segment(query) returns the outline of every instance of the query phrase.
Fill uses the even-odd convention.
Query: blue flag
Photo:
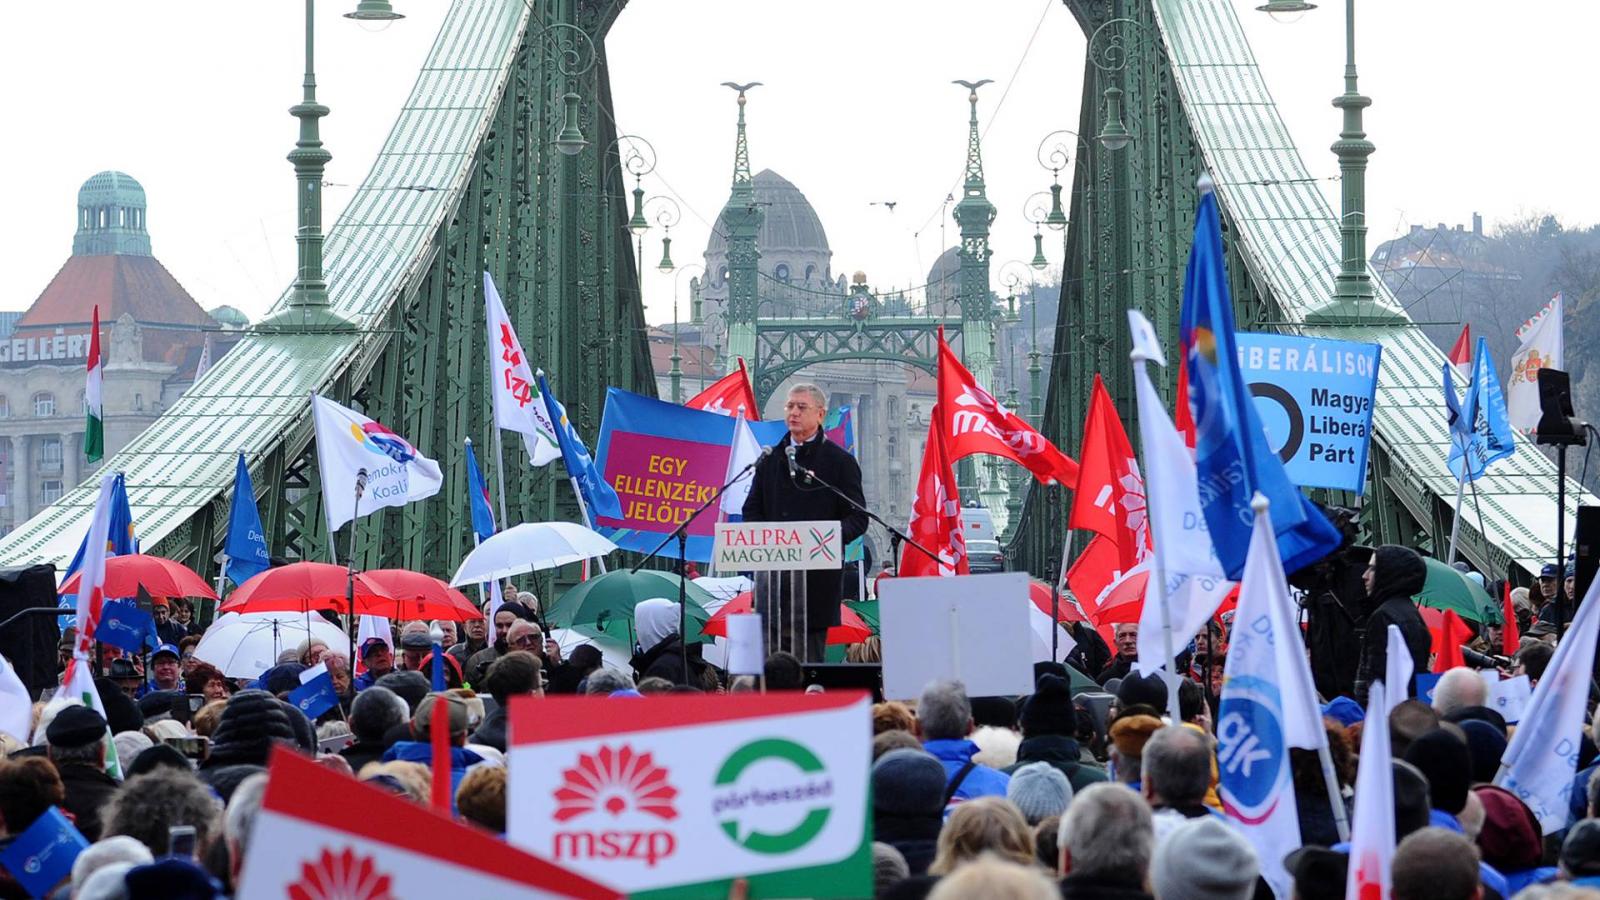
[[[1196,425],[1196,460],[1201,505],[1216,553],[1231,581],[1241,578],[1252,530],[1251,498],[1259,490],[1270,502],[1270,514],[1284,570],[1291,573],[1320,559],[1338,547],[1342,536],[1290,480],[1268,442],[1254,403],[1239,368],[1233,312],[1225,268],[1217,201],[1213,191],[1203,191],[1196,217],[1193,242],[1186,272],[1181,319],[1181,336],[1189,378],[1189,397]]]
[[[497,530],[487,488],[478,465],[471,440],[467,439],[465,443],[466,458],[468,473],[468,494],[471,523],[478,540],[482,541],[493,535]]]
[[[271,567],[270,556],[253,491],[253,486],[243,452],[238,457],[228,533],[223,548],[228,558],[227,576],[236,586]]]
[[[0,862],[30,896],[45,897],[61,881],[70,876],[74,860],[90,844],[57,807],[51,806],[0,852]]]
[[[447,684],[445,675],[444,650],[440,643],[436,642],[432,644],[431,675],[431,691],[440,692],[447,690]]]
[[[135,654],[142,653],[146,646],[155,647],[161,644],[152,615],[138,607],[135,602],[128,600],[114,600],[105,602],[99,624],[94,635],[97,640]]]
[[[107,548],[107,556],[136,554],[140,552],[139,545],[135,538],[130,506],[127,496],[124,474],[119,472],[115,476],[112,489]],[[60,595],[57,606],[75,613],[59,617],[59,627],[64,629],[75,624],[76,595]],[[73,575],[81,568],[87,548],[87,533],[63,575],[63,581]]]
[[[1490,464],[1515,452],[1515,440],[1503,392],[1495,374],[1486,339],[1480,336],[1474,357],[1472,375],[1463,400],[1458,404],[1454,403],[1453,383],[1446,372],[1446,403],[1451,417],[1451,449],[1448,460],[1449,468],[1458,481],[1471,482],[1482,476]]]
[[[588,512],[590,527],[600,517],[616,518],[622,516],[622,508],[615,489],[605,481],[567,416],[563,407],[553,395],[542,369],[536,376],[551,419],[555,424],[561,451],[568,475],[575,480]]]
[[[310,719],[313,720],[339,703],[330,672],[325,670],[303,683],[288,694],[288,700]]]

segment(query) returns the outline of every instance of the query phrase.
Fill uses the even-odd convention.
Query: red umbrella
[[[349,574],[346,568],[332,564],[304,561],[266,570],[249,579],[231,594],[218,608],[218,612],[307,612],[315,610],[330,610],[341,613],[349,613],[346,597]],[[398,602],[393,596],[358,572],[354,577],[354,596],[358,615],[364,606],[385,604],[392,611]],[[388,615],[374,608],[374,614]]]
[[[440,579],[421,573],[403,569],[387,569],[365,571],[362,576],[396,599],[381,608],[366,609],[358,596],[357,611],[398,619],[433,619],[463,622],[482,618],[484,614],[469,598]]]
[[[830,645],[859,643],[864,641],[873,634],[871,627],[854,612],[841,604],[841,625],[829,627],[826,643]],[[706,621],[701,633],[717,637],[727,637],[726,619],[729,615],[750,613],[753,609],[753,596],[751,592],[744,592],[737,595]]]
[[[1057,607],[1057,621],[1068,623],[1087,621],[1083,612],[1064,590],[1058,594]],[[1050,584],[1038,579],[1030,579],[1029,588],[1030,599],[1043,613],[1050,614],[1052,605],[1052,593]]]
[[[151,597],[195,597],[215,600],[217,596],[198,574],[182,564],[166,558],[140,554],[107,557],[104,587],[104,594],[109,597],[132,597],[137,595],[141,586]],[[61,585],[59,592],[64,595],[76,594],[82,573],[75,573]]]

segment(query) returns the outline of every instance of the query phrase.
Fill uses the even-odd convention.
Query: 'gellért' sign
[[[843,561],[839,521],[798,521],[785,522],[717,523],[715,532],[711,564],[714,571],[727,572],[826,569],[840,569]]]
[[[1381,349],[1380,345],[1288,335],[1238,332],[1237,341],[1240,368],[1270,442],[1277,447],[1289,478],[1299,486],[1363,491]]]

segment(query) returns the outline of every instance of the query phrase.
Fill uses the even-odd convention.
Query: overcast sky
[[[915,285],[954,233],[940,203],[960,177],[965,148],[966,96],[950,79],[995,79],[980,95],[989,196],[996,206],[995,265],[1033,253],[1024,202],[1050,178],[1033,157],[1042,135],[1076,125],[1085,39],[1061,0],[807,0],[631,0],[608,40],[618,120],[624,129],[650,139],[661,159],[645,190],[679,197],[684,220],[672,233],[679,277],[656,274],[660,228],[646,237],[646,294],[651,322],[671,321],[675,287],[687,314],[687,279],[729,190],[735,106],[722,81],[761,81],[748,106],[753,166],[774,169],[806,192],[828,230],[836,274],[863,270],[878,288]],[[12,86],[4,155],[11,177],[0,239],[7,277],[0,309],[22,309],[32,302],[71,252],[76,189],[97,170],[120,168],[146,186],[154,252],[204,307],[231,304],[257,319],[292,277],[293,175],[284,157],[293,145],[302,56],[302,7],[298,2],[220,3],[215,0],[52,0],[6,4],[0,38],[0,80]],[[1357,40],[1363,91],[1374,99],[1366,127],[1377,148],[1367,180],[1372,245],[1414,223],[1467,223],[1475,210],[1492,223],[1541,210],[1581,225],[1600,221],[1600,180],[1592,176],[1597,127],[1589,113],[1594,34],[1600,33],[1600,3],[1570,0],[1513,8],[1486,0],[1362,0]],[[324,0],[319,4],[318,97],[333,109],[322,135],[331,153],[328,222],[362,179],[408,92],[444,15],[445,0],[394,0],[408,18],[377,34],[339,17],[355,0]],[[1260,0],[1234,0],[1269,85],[1313,175],[1332,176],[1339,117],[1328,101],[1341,90],[1344,14],[1336,0],[1286,26],[1250,9]],[[1337,181],[1324,184],[1336,207]]]

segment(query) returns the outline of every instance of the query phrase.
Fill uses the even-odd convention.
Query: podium
[[[782,651],[792,653],[803,662],[821,662],[808,656],[807,637],[810,627],[807,608],[809,572],[821,570],[839,570],[844,565],[840,521],[819,521],[720,523],[716,526],[711,563],[712,572],[748,574],[753,580],[753,609],[763,616],[764,640],[768,653]]]

